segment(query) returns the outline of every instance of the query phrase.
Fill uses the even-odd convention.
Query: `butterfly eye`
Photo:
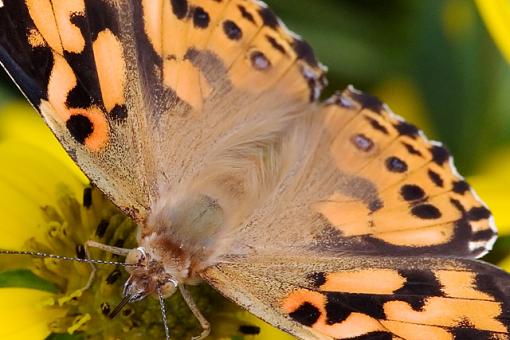
[[[177,289],[178,282],[173,279],[167,279],[165,282],[160,285],[160,291],[163,297],[166,298],[167,298],[174,294]]]
[[[131,250],[126,257],[125,263],[127,264],[134,265],[144,265],[147,261],[147,256],[145,251],[143,247],[139,247]]]

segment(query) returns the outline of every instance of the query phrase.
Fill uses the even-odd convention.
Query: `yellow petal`
[[[81,177],[67,167],[62,160],[36,147],[19,143],[15,141],[0,141],[0,212],[2,212],[2,221],[0,225],[1,238],[0,239],[0,248],[19,249],[29,237],[37,237],[41,231],[36,227],[43,222],[41,208],[48,205],[56,206],[57,195],[64,185],[80,200],[85,184]]]
[[[490,159],[486,161],[484,167],[480,169],[479,174],[468,179],[470,183],[475,189],[484,202],[486,203],[494,215],[495,221],[501,235],[506,235],[510,234],[510,201],[507,196],[510,192],[510,161],[510,149],[506,149],[492,154]]]
[[[26,104],[17,103],[4,106],[0,110],[0,210],[2,214],[0,248],[15,249],[20,249],[29,237],[41,237],[42,230],[38,226],[43,222],[41,208],[48,205],[56,206],[59,191],[66,187],[78,200],[82,196],[84,186],[87,181],[85,177],[63,149],[44,122],[31,107]]]
[[[254,339],[263,339],[284,340],[291,340],[296,338],[263,321],[252,314],[247,312],[242,312],[237,315],[238,319],[246,322],[246,324],[260,327],[260,333]]]
[[[494,40],[505,57],[510,64],[510,1],[506,0],[475,0],[481,15],[486,25]]]
[[[40,116],[29,104],[24,101],[10,103],[0,108],[0,140],[16,141],[25,144],[31,145],[46,152],[60,160],[64,165],[68,167],[68,171],[74,172],[81,177],[84,182],[86,178],[66,152]]]
[[[47,307],[43,307],[44,301],[52,298],[53,294],[36,290],[19,288],[2,288],[0,291],[0,301],[2,301],[2,308],[0,308],[0,339],[6,340],[31,339],[44,339],[49,335],[50,331],[48,326],[50,322],[64,315],[61,311]]]

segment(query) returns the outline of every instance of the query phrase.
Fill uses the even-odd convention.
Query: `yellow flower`
[[[83,189],[84,177],[75,171],[67,171],[60,173],[59,169],[72,169],[63,165],[67,161],[56,153],[41,149],[54,143],[46,130],[36,128],[26,107],[22,110],[15,106],[2,108],[0,119],[0,208],[3,218],[0,242],[0,249],[21,249],[29,238],[44,239],[40,206],[56,205],[55,199],[58,182],[68,183],[68,190],[75,193]],[[17,288],[12,282],[17,280],[19,286],[26,286],[27,282],[23,283],[22,275],[27,276],[25,272],[11,270],[0,273],[2,286],[15,286],[11,288],[0,288],[0,296],[3,306],[0,310],[0,318],[2,322],[0,329],[0,339],[42,339],[50,332],[47,320],[54,320],[63,315],[62,311],[44,307],[56,287],[50,285],[44,290]],[[0,263],[2,269],[16,268],[11,259],[3,256]],[[34,138],[27,141],[15,137],[20,131]],[[14,115],[18,115],[18,124],[10,124]],[[41,148],[35,144],[39,141],[47,139],[48,143],[41,143]],[[21,265],[26,264],[26,259],[21,259]],[[35,280],[27,280],[36,286]]]
[[[0,109],[0,209],[3,219],[0,229],[0,249],[32,250],[72,257],[83,256],[83,243],[90,239],[103,243],[126,247],[136,247],[134,223],[122,214],[95,189],[90,187],[86,178],[68,156],[39,117],[26,104],[14,104]],[[43,339],[52,334],[82,334],[89,338],[119,339],[164,338],[159,301],[151,298],[128,306],[112,321],[107,315],[120,300],[123,283],[127,275],[122,268],[106,265],[96,266],[97,272],[88,286],[92,267],[88,264],[43,258],[0,255],[0,321],[0,339]],[[213,324],[213,338],[225,338],[242,337],[243,333],[261,333],[262,339],[277,333],[283,334],[233,305],[205,284],[191,289],[201,310]],[[173,338],[189,338],[200,333],[199,325],[178,293],[167,302],[168,322]],[[93,249],[89,252],[92,258],[121,262],[122,258]]]
[[[481,15],[485,22],[488,29],[496,43],[508,62],[510,63],[510,1],[506,0],[475,0]]]

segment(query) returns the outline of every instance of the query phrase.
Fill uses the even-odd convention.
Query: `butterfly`
[[[497,236],[492,214],[457,171],[445,146],[427,139],[419,129],[396,115],[379,99],[350,87],[321,102],[320,93],[326,84],[325,69],[317,60],[310,46],[286,27],[263,2],[253,0],[4,0],[0,10],[0,62],[82,170],[120,209],[140,225],[137,249],[117,251],[128,257],[130,276],[126,283],[124,302],[134,302],[152,294],[165,298],[179,289],[204,328],[205,337],[209,327],[189,296],[185,286],[205,282],[258,317],[301,339],[509,339],[510,315],[510,276],[500,269],[475,259],[488,253]]]

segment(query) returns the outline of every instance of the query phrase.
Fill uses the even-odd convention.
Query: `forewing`
[[[388,257],[352,257],[324,258],[302,257],[232,258],[230,262],[209,268],[203,275],[206,280],[226,296],[268,322],[300,338],[309,339],[442,339],[508,339],[510,323],[510,276],[493,266],[472,260],[457,259]]]
[[[118,206],[138,219],[143,219],[153,191],[149,178],[153,170],[151,164],[152,150],[149,141],[144,107],[137,77],[134,49],[136,48],[135,37],[127,34],[120,5],[108,1],[58,0],[27,1],[7,0],[0,9],[0,60],[7,71],[33,105],[41,114],[68,152],[98,187],[111,197]]]
[[[243,1],[83,0],[5,0],[0,8],[0,61],[30,101],[40,112],[67,150],[93,182],[126,212],[141,222],[162,192],[194,176],[202,169],[211,150],[219,150],[232,135],[245,135],[256,126],[271,126],[275,129],[290,116],[317,99],[324,84],[323,70],[306,43],[288,31],[267,7],[259,1]]]
[[[176,185],[186,185],[196,177],[204,177],[200,172],[223,155],[225,150],[236,144],[254,143],[258,136],[285,129],[288,119],[317,99],[325,83],[323,67],[318,63],[310,47],[298,37],[286,29],[279,19],[261,1],[180,1],[146,0],[134,5],[137,29],[144,37],[141,41],[146,52],[141,58],[144,62],[147,83],[159,97],[155,97],[149,93],[151,112],[150,123],[151,131],[158,139],[156,161],[162,174],[159,187],[179,191],[189,191],[189,188],[175,189]]]
[[[296,130],[306,141],[293,150],[290,144],[282,158],[294,154],[307,156],[298,159],[267,203],[255,213],[240,235],[243,244],[256,245],[259,251],[273,253],[287,247],[291,251],[311,251],[315,253],[337,253],[398,255],[452,255],[478,258],[490,249],[496,237],[496,230],[491,213],[469,185],[456,171],[452,158],[443,145],[428,140],[418,128],[392,113],[389,108],[376,98],[351,88],[341,94],[336,94],[316,111],[310,108],[313,121],[303,121],[307,129]]]

